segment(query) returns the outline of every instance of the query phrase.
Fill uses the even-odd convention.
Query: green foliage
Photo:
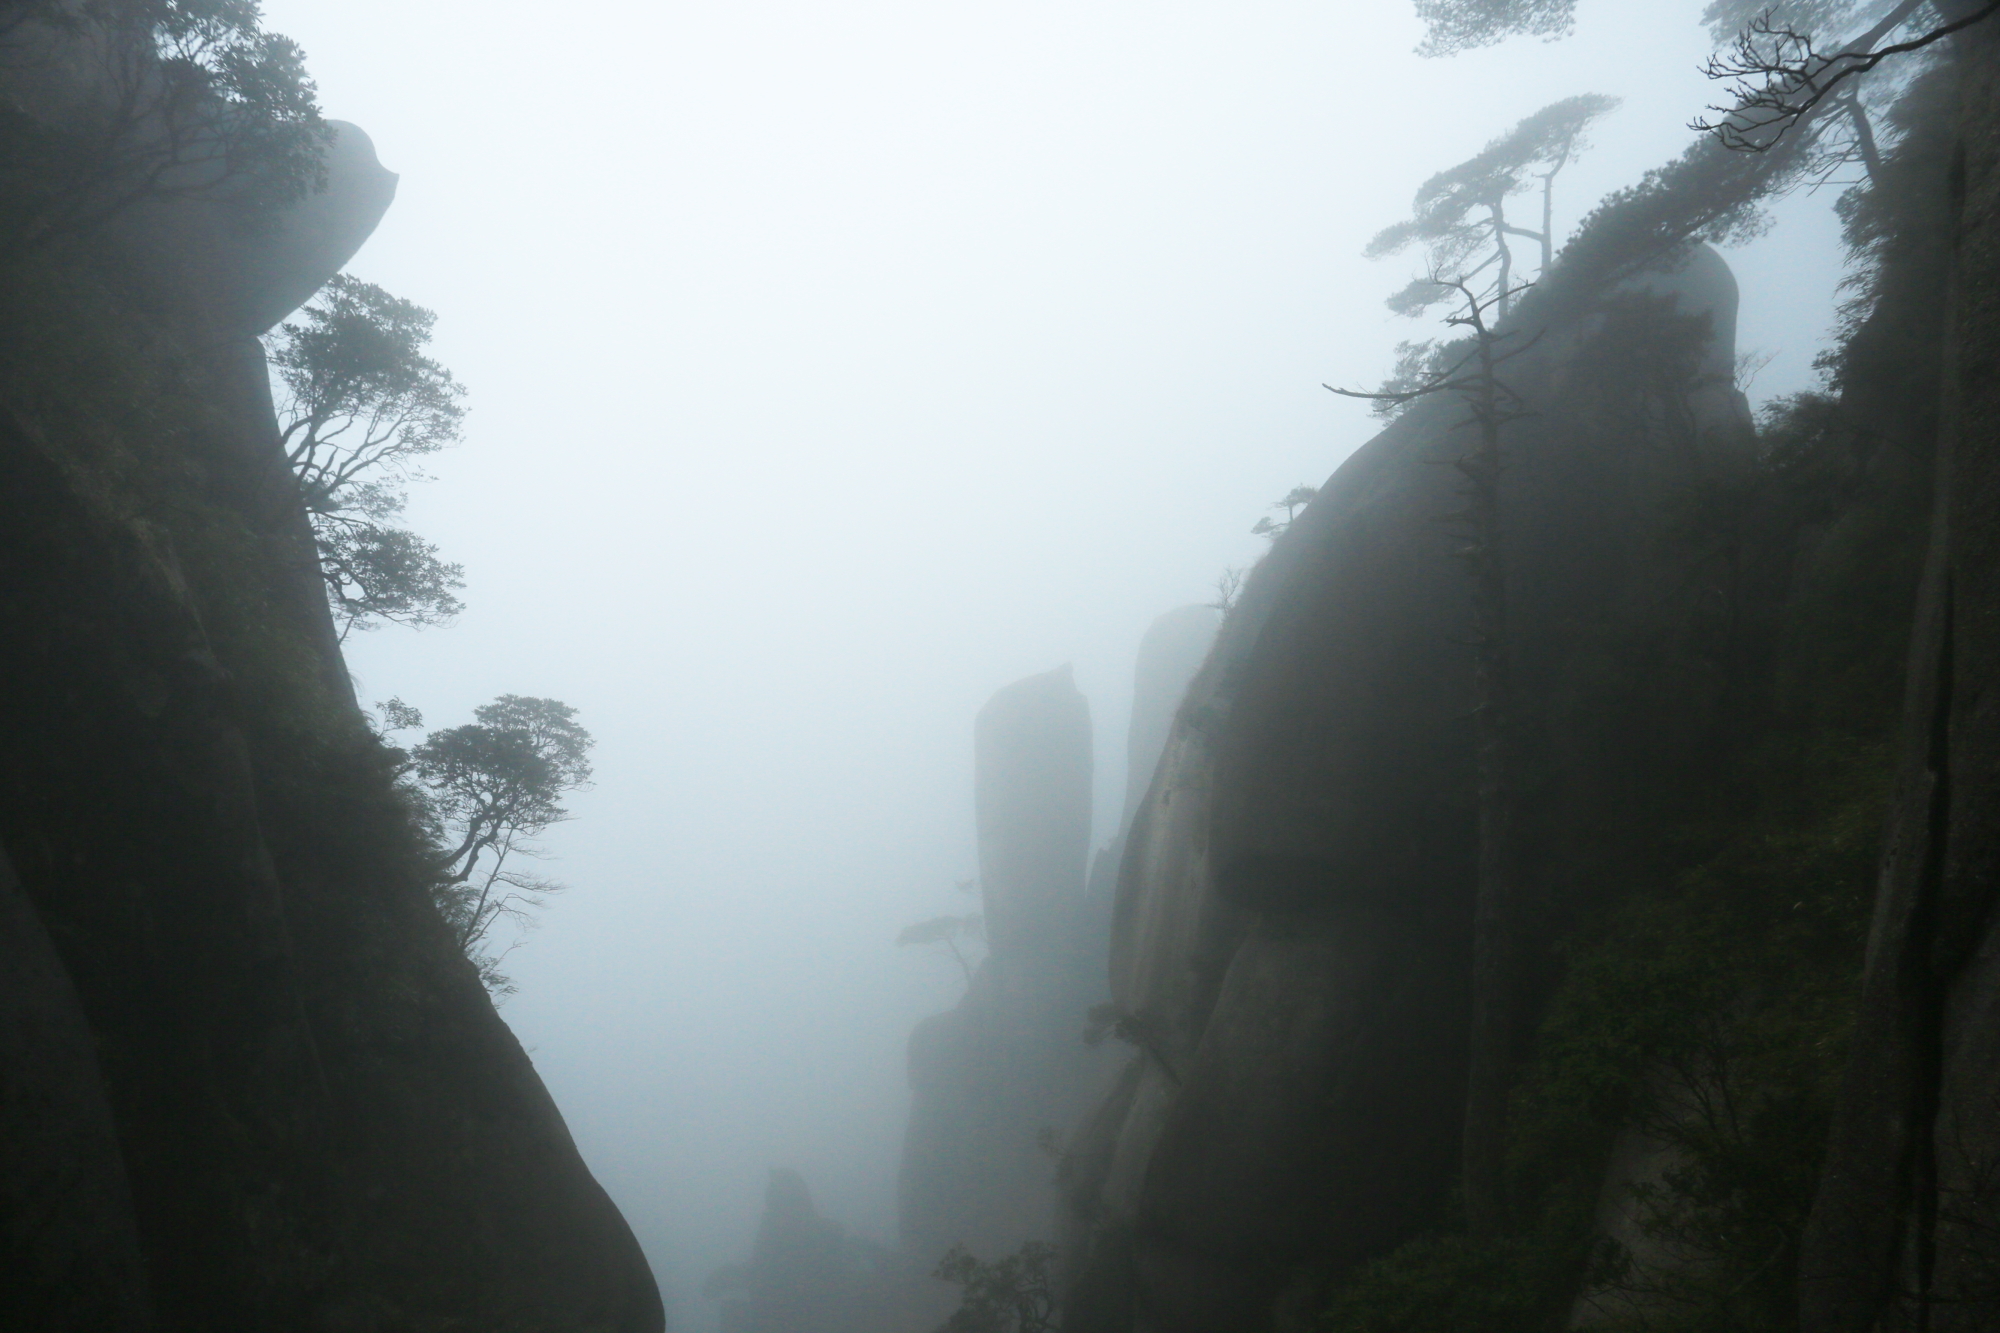
[[[1639,895],[1595,937],[1570,942],[1568,978],[1543,1027],[1538,1062],[1520,1097],[1517,1169],[1524,1185],[1563,1176],[1558,1163],[1580,1143],[1606,1144],[1614,1131],[1644,1140],[1661,1169],[1625,1184],[1636,1244],[1598,1285],[1601,1306],[1629,1308],[1639,1327],[1778,1331],[1791,1326],[1796,1245],[1811,1201],[1855,1001],[1889,764],[1881,745],[1827,738],[1802,750],[1755,757],[1761,808],[1724,837],[1715,854],[1662,890]]]
[[[1593,1327],[1774,1333],[1792,1326],[1793,1253],[1813,1191],[1853,1007],[1888,765],[1879,745],[1831,744],[1758,758],[1752,787],[1766,803],[1679,831],[1679,841],[1713,849],[1686,873],[1634,893],[1617,912],[1562,945],[1565,978],[1542,1023],[1534,1060],[1514,1099],[1509,1156],[1515,1225],[1503,1236],[1428,1235],[1361,1269],[1334,1291],[1321,1326],[1330,1333],[1507,1333],[1558,1327],[1580,1289],[1594,1308]],[[1644,1142],[1663,1168],[1624,1183],[1607,1201],[1629,1218],[1630,1246],[1591,1234],[1606,1162],[1619,1136]]]
[[[1893,7],[1893,0],[1721,0],[1711,0],[1700,17],[1718,46],[1732,41],[1755,21],[1766,18],[1771,24],[1820,39],[1822,44],[1833,42],[1863,23],[1876,19]]]
[[[1848,250],[1849,274],[1841,286],[1851,294],[1840,310],[1840,339],[1817,363],[1837,391],[1854,378],[1882,380],[1889,359],[1915,365],[1925,382],[1898,384],[1899,396],[1928,395],[1937,323],[1918,314],[1940,298],[1950,225],[1948,179],[1956,146],[1953,113],[1957,77],[1951,66],[1939,64],[1916,72],[1904,94],[1876,121],[1885,146],[1878,169],[1839,196],[1836,206]],[[1919,419],[1928,405],[1919,399],[1907,405]]]
[[[1273,511],[1283,510],[1285,517],[1280,521],[1267,516],[1260,518],[1251,530],[1254,535],[1264,536],[1273,541],[1289,529],[1298,511],[1310,503],[1318,495],[1317,487],[1301,484],[1294,487],[1270,506]]]
[[[474,709],[474,722],[432,732],[409,752],[404,788],[436,851],[433,896],[459,947],[474,961],[489,989],[500,995],[513,989],[484,945],[493,927],[503,917],[525,925],[550,894],[563,891],[561,885],[521,870],[519,861],[541,855],[531,840],[569,817],[561,799],[590,785],[592,736],[575,720],[577,710],[556,700],[507,695]],[[421,726],[422,716],[396,698],[378,706],[390,731]]]
[[[1943,302],[1941,210],[1950,136],[1943,74],[1916,76],[1888,120],[1881,171],[1842,199],[1860,292],[1828,368],[1831,392],[1795,395],[1765,408],[1754,463],[1688,489],[1663,516],[1661,555],[1703,592],[1648,599],[1590,669],[1588,709],[1629,720],[1633,732],[1694,723],[1643,697],[1660,659],[1727,684],[1727,762],[1704,759],[1656,790],[1642,821],[1567,831],[1578,880],[1548,886],[1549,935],[1536,946],[1543,991],[1509,1114],[1509,1224],[1493,1238],[1432,1233],[1345,1277],[1330,1297],[1325,1326],[1347,1333],[1424,1333],[1562,1328],[1581,1297],[1591,1327],[1656,1333],[1791,1333],[1797,1244],[1814,1191],[1857,994],[1913,590],[1922,553],[1937,386],[1937,313]],[[1599,210],[1567,253],[1562,283],[1596,281],[1702,233],[1716,239],[1754,227],[1758,200],[1809,166],[1805,157],[1750,157],[1699,144],[1685,159]],[[1643,296],[1616,303],[1572,379],[1584,418],[1668,450],[1698,446],[1681,409],[1707,331]],[[1407,374],[1438,363],[1436,347],[1404,347]]]
[[[1575,0],[1416,0],[1416,14],[1428,27],[1417,52],[1426,56],[1442,56],[1491,45],[1515,35],[1530,35],[1552,40],[1568,35],[1574,27]]]
[[[1415,241],[1438,247],[1464,238],[1475,244],[1488,238],[1487,225],[1472,218],[1476,210],[1496,205],[1527,189],[1536,168],[1556,170],[1588,145],[1584,136],[1592,123],[1620,105],[1620,98],[1584,93],[1543,107],[1488,143],[1480,153],[1427,179],[1415,195],[1411,218],[1379,232],[1363,253],[1370,259],[1399,251]]]
[[[11,100],[0,109],[0,223],[16,254],[60,237],[87,234],[148,196],[229,197],[250,215],[295,201],[323,183],[327,132],[297,44],[263,29],[255,0],[12,0],[0,5],[0,65],[42,90],[34,100]]]
[[[461,610],[462,567],[442,561],[435,547],[391,522],[406,506],[408,484],[426,479],[419,461],[461,438],[465,389],[426,352],[435,322],[435,313],[346,275],[337,275],[303,310],[301,320],[286,323],[267,340],[270,359],[281,388],[279,401],[281,438],[320,546],[322,569],[341,636],[388,621],[414,626],[444,624]]]
[[[1462,364],[1473,354],[1475,345],[1468,337],[1445,342],[1435,339],[1398,341],[1394,367],[1388,377],[1378,385],[1372,396],[1370,413],[1384,419],[1392,419],[1400,415],[1422,396],[1425,387],[1448,378],[1454,367]]]
[[[1389,308],[1400,314],[1416,316],[1454,294],[1430,279],[1440,276],[1464,279],[1499,260],[1505,273],[1508,235],[1535,240],[1546,255],[1553,241],[1545,217],[1540,231],[1508,222],[1504,211],[1507,200],[1542,182],[1545,215],[1554,179],[1568,162],[1588,145],[1585,136],[1590,124],[1619,105],[1619,98],[1587,93],[1555,102],[1528,116],[1469,159],[1429,178],[1416,192],[1411,217],[1376,234],[1363,253],[1372,259],[1399,252],[1414,244],[1424,247],[1428,275],[1388,299]]]
[[[407,530],[364,523],[326,523],[318,535],[321,564],[341,639],[354,630],[370,630],[387,621],[414,626],[442,624],[463,610],[455,593],[463,587],[462,566],[440,560],[437,549]]]
[[[1520,1333],[1551,1326],[1550,1309],[1558,1307],[1570,1266],[1561,1246],[1542,1243],[1543,1237],[1477,1240],[1458,1234],[1420,1239],[1363,1268],[1335,1293],[1320,1322],[1321,1333]]]
[[[936,1333],[1055,1333],[1059,1308],[1055,1292],[1056,1247],[1043,1242],[1027,1242],[1018,1252],[987,1264],[979,1261],[963,1245],[955,1246],[940,1262],[933,1277],[963,1288],[961,1306]]]

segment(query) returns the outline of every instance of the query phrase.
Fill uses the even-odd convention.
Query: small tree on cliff
[[[1250,531],[1255,535],[1264,536],[1273,541],[1289,529],[1299,509],[1310,503],[1317,495],[1317,488],[1306,484],[1299,484],[1270,506],[1273,511],[1284,510],[1284,519],[1280,521],[1267,516],[1259,519]]]
[[[562,885],[523,870],[520,861],[542,855],[532,840],[570,816],[561,799],[590,785],[592,736],[576,721],[576,709],[552,699],[505,695],[474,710],[474,722],[432,732],[410,751],[404,786],[436,848],[434,898],[460,949],[478,966],[483,980],[498,995],[513,990],[488,947],[490,932],[503,917],[527,925],[548,895],[562,891]],[[422,726],[422,715],[395,699],[380,706],[389,731]]]
[[[1456,305],[1447,322],[1468,335],[1442,351],[1436,368],[1414,385],[1371,392],[1327,388],[1346,397],[1403,402],[1444,394],[1460,401],[1467,413],[1458,428],[1472,430],[1470,442],[1453,464],[1465,480],[1466,509],[1459,516],[1472,538],[1460,554],[1472,575],[1475,757],[1478,847],[1473,926],[1472,1009],[1463,1147],[1463,1181],[1468,1221],[1476,1234],[1495,1233],[1502,1221],[1506,1103],[1513,1072],[1513,1041],[1518,995],[1515,960],[1522,896],[1518,887],[1517,808],[1520,780],[1500,483],[1506,463],[1502,432],[1528,413],[1525,403],[1501,378],[1500,369],[1534,345],[1519,332],[1498,333],[1489,318],[1510,293],[1478,289],[1463,277],[1434,274],[1427,280]]]
[[[1562,170],[1585,146],[1588,126],[1620,103],[1612,97],[1587,93],[1547,105],[1486,145],[1479,154],[1430,178],[1417,190],[1411,217],[1380,231],[1363,252],[1371,259],[1397,253],[1415,244],[1425,247],[1429,273],[1389,299],[1391,310],[1415,316],[1451,296],[1428,276],[1444,271],[1467,281],[1491,267],[1496,271],[1487,289],[1495,294],[1498,318],[1506,318],[1513,289],[1511,236],[1536,242],[1544,270],[1553,260],[1554,182]],[[1540,181],[1540,225],[1538,231],[1508,220],[1506,201],[1530,189]]]
[[[28,253],[56,239],[93,231],[148,197],[230,197],[253,211],[295,201],[322,183],[328,134],[297,44],[263,29],[255,0],[0,0],[0,67],[39,86],[41,98],[11,100],[0,115],[0,253]]]
[[[968,987],[972,985],[973,975],[972,963],[960,942],[985,941],[985,920],[981,913],[939,915],[913,923],[899,932],[896,942],[899,947],[923,947],[941,943],[946,946],[960,969]],[[958,880],[954,887],[959,893],[969,895],[977,892],[978,884],[976,877]]]
[[[286,323],[269,337],[269,354],[278,381],[281,438],[295,483],[294,494],[310,516],[339,636],[387,621],[418,627],[446,622],[461,610],[462,566],[441,560],[435,547],[393,522],[407,504],[408,485],[425,479],[420,460],[460,439],[466,389],[426,353],[436,314],[347,275],[337,275],[305,308],[299,321]]]
[[[941,943],[946,945],[962,973],[967,986],[971,986],[973,979],[972,966],[960,944],[960,940],[975,940],[983,937],[984,916],[976,914],[946,915],[926,919],[907,926],[897,936],[896,943],[902,947],[923,946]]]
[[[962,1288],[962,1305],[935,1333],[1054,1333],[1058,1326],[1055,1267],[1057,1255],[1055,1247],[1043,1242],[1028,1242],[1018,1252],[987,1264],[978,1260],[963,1245],[955,1246],[940,1263],[932,1276]]]

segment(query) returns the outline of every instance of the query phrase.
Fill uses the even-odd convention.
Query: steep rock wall
[[[1189,685],[1208,656],[1223,618],[1219,610],[1210,605],[1187,605],[1162,614],[1149,625],[1138,646],[1134,668],[1133,706],[1128,728],[1126,790],[1119,828],[1121,835],[1129,829],[1148,790]]]
[[[269,1330],[568,1329],[644,1333],[663,1327],[658,1294],[628,1227],[581,1162],[553,1103],[429,903],[425,847],[392,784],[392,757],[363,724],[336,649],[311,542],[278,440],[257,334],[330,276],[374,226],[393,186],[357,131],[341,133],[327,195],[247,231],[222,200],[153,200],[109,228],[7,266],[0,336],[0,605],[13,628],[0,650],[0,844],[20,876],[20,901],[54,948],[38,959],[27,927],[11,932],[9,1127],[72,1140],[79,1177],[13,1176],[5,1234],[34,1246],[47,1281],[0,1285],[0,1324],[51,1329]],[[45,1299],[68,1272],[102,1280],[90,1299],[58,1309]]]
[[[2000,1322],[2000,912],[2000,525],[2000,389],[1993,374],[2000,357],[2000,36],[1990,21],[1967,32],[1955,52],[1958,101],[1947,244],[1949,263],[1935,493],[1927,561],[1910,653],[1897,786],[1892,802],[1854,1044],[1799,1265],[1801,1326],[1808,1333],[1854,1333],[1909,1328],[1972,1332]],[[1940,6],[1949,19],[1970,17],[1979,7],[1958,1]]]
[[[1256,571],[1186,700],[1130,834],[1120,879],[1110,976],[1136,1049],[1133,1069],[1092,1123],[1098,1139],[1081,1147],[1100,1172],[1071,1198],[1086,1231],[1074,1248],[1069,1329],[1214,1333],[1270,1326],[1297,1274],[1340,1272],[1395,1245],[1438,1209],[1455,1175],[1463,1069],[1473,843],[1468,579],[1452,557],[1463,409],[1435,399],[1417,406],[1343,465]],[[1518,676],[1543,753],[1602,757],[1539,792],[1528,855],[1545,868],[1560,857],[1564,827],[1615,812],[1637,789],[1619,780],[1649,746],[1693,745],[1726,705],[1687,681],[1681,736],[1614,738],[1574,704],[1574,673],[1601,627],[1686,574],[1647,562],[1670,489],[1744,464],[1748,417],[1726,374],[1733,359],[1734,283],[1718,256],[1702,251],[1674,272],[1653,275],[1588,308],[1540,311],[1539,339],[1510,369],[1510,382],[1541,414],[1511,429],[1505,503]],[[1672,426],[1643,384],[1664,355],[1685,363]],[[1665,327],[1673,346],[1644,346]]]

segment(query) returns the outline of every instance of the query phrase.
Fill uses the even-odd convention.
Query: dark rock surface
[[[1988,24],[1971,30],[1962,49],[1955,215],[1949,240],[1953,296],[1946,315],[1936,499],[1909,667],[1903,737],[1854,1045],[1800,1262],[1801,1327],[1808,1333],[1850,1333],[1911,1328],[1970,1333],[2000,1325],[2000,620],[2000,331],[2000,35]],[[1940,7],[1957,19],[1978,7],[1959,3]]]
[[[1255,572],[1182,706],[1149,791],[1133,821],[1120,874],[1111,966],[1112,990],[1136,1040],[1135,1066],[1075,1149],[1093,1173],[1073,1193],[1071,1332],[1235,1333],[1272,1326],[1297,1273],[1337,1273],[1392,1248],[1437,1210],[1457,1171],[1473,859],[1467,575],[1453,558],[1463,409],[1449,401],[1420,402],[1338,470]],[[1597,306],[1539,313],[1541,337],[1508,376],[1541,415],[1511,428],[1505,493],[1518,679],[1547,752],[1606,756],[1539,791],[1529,855],[1556,858],[1565,821],[1604,815],[1633,794],[1617,775],[1701,736],[1723,705],[1686,684],[1683,735],[1605,737],[1604,721],[1575,706],[1575,672],[1601,628],[1681,575],[1647,561],[1671,488],[1745,463],[1748,413],[1730,384],[1736,292],[1725,264],[1705,250],[1677,270],[1634,282]],[[1663,428],[1645,404],[1644,367],[1663,353],[1639,344],[1638,330],[1672,328],[1691,383],[1685,429]]]
[[[771,1171],[762,1217],[749,1262],[720,1270],[706,1283],[706,1294],[722,1299],[721,1333],[881,1333],[893,1321],[899,1283],[892,1256],[846,1236],[840,1226],[817,1213],[803,1178],[791,1168]]]
[[[1188,605],[1166,612],[1152,621],[1141,640],[1135,660],[1133,706],[1128,730],[1126,794],[1119,828],[1121,835],[1128,829],[1148,790],[1189,685],[1208,656],[1223,617],[1212,605]]]
[[[4,888],[7,1149],[37,1163],[9,1172],[0,1229],[12,1251],[5,1300],[43,1313],[12,1328],[358,1333],[456,1329],[652,1333],[664,1326],[657,1289],[627,1225],[581,1161],[554,1103],[430,904],[426,848],[393,785],[393,760],[355,708],[273,418],[264,363],[253,338],[329,277],[369,232],[394,187],[358,131],[342,131],[327,195],[247,231],[224,199],[156,200],[31,266],[10,268],[0,346],[0,656],[0,842],[21,886]],[[67,1153],[73,1176],[51,1169],[37,1143]]]
[[[150,1302],[120,1144],[97,1064],[94,1039],[65,968],[5,859],[0,857],[0,1094],[0,1311],[0,1327],[28,1330],[144,1330],[151,1327]]]

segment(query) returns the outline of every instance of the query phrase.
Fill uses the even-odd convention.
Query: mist
[[[432,352],[471,389],[468,435],[413,493],[409,524],[467,569],[466,612],[450,627],[357,635],[346,652],[363,703],[400,696],[437,723],[508,690],[565,699],[597,738],[595,784],[549,836],[550,873],[569,886],[505,959],[519,991],[503,1006],[597,1176],[635,1228],[679,1329],[715,1326],[702,1278],[748,1251],[771,1167],[797,1168],[826,1217],[891,1246],[910,1028],[965,989],[948,955],[893,945],[904,924],[963,907],[954,883],[973,875],[972,716],[999,686],[1070,662],[1094,720],[1097,845],[1117,832],[1135,646],[1160,612],[1214,599],[1217,578],[1266,550],[1249,528],[1292,485],[1319,483],[1381,423],[1322,386],[1373,386],[1415,328],[1382,308],[1416,261],[1360,257],[1425,179],[1556,97],[1611,91],[1625,99],[1559,181],[1557,232],[1687,144],[1686,123],[1714,99],[1698,3],[1584,1],[1574,37],[1423,60],[1408,5],[621,4],[563,19],[524,5],[271,0],[266,22],[302,43],[328,114],[363,126],[400,182],[394,208],[347,270],[440,313]],[[1752,401],[1809,388],[1838,297],[1842,255],[1829,190],[1779,200],[1767,235],[1727,253],[1742,290],[1739,347],[1771,354]]]
[[[2000,1324],[2000,1],[1996,0],[1399,0],[1386,4],[604,4],[575,14],[454,0],[0,0],[0,980],[0,1328],[65,1333],[1515,1333],[1553,1329],[1981,1333]]]

